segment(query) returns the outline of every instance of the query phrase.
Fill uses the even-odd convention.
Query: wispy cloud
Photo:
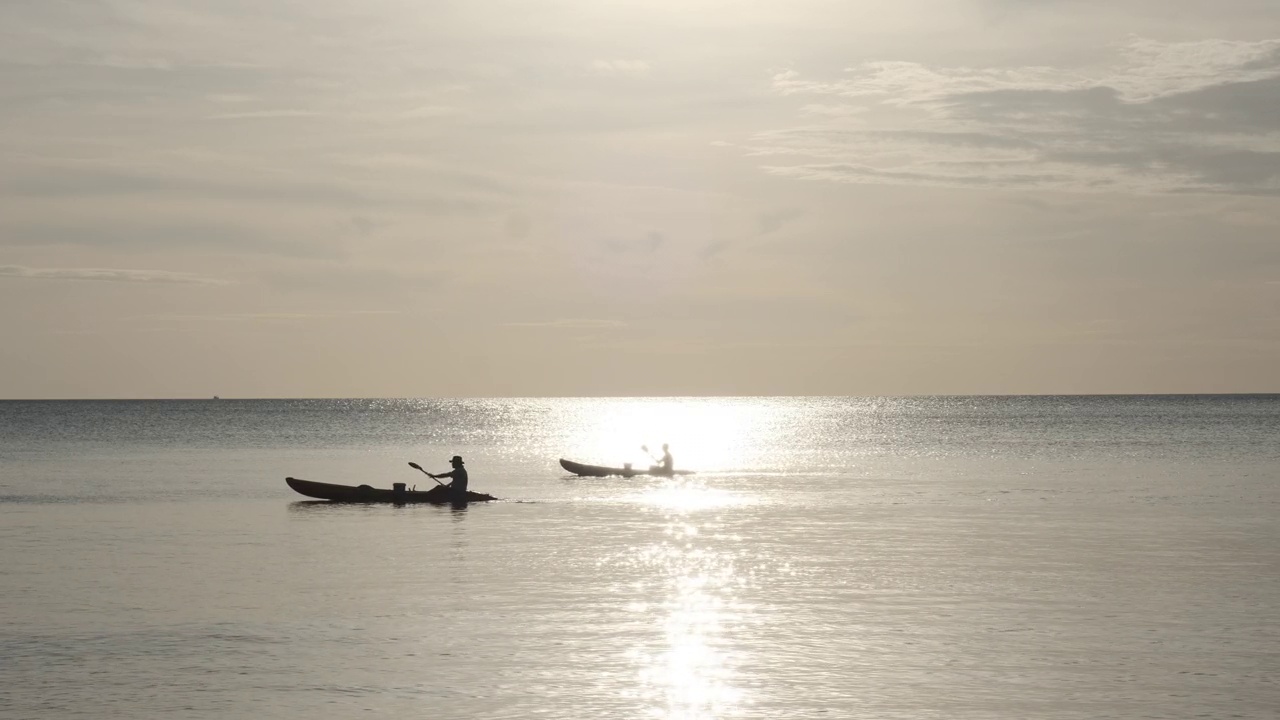
[[[647,62],[640,60],[612,59],[613,60],[597,59],[592,62],[589,67],[590,71],[598,75],[621,76],[639,76],[647,74],[651,68]]]
[[[1275,77],[1280,66],[1280,39],[1252,42],[1215,39],[1169,44],[1135,36],[1116,48],[1119,60],[1112,68],[1091,72],[1067,70],[1044,66],[1008,68],[930,67],[910,61],[874,61],[846,68],[847,78],[830,81],[805,80],[793,69],[774,74],[773,87],[784,94],[815,94],[848,97],[882,97],[887,103],[897,105],[944,103],[959,95],[1005,91],[1069,92],[1104,87],[1113,89],[1122,101],[1140,102],[1224,84],[1250,82]]]
[[[508,327],[544,328],[555,329],[601,329],[625,327],[626,323],[616,320],[577,318],[565,318],[544,321],[512,322],[503,324]]]
[[[141,270],[98,268],[35,268],[13,265],[0,266],[0,277],[13,277],[46,280],[68,280],[163,284],[226,285],[235,284],[234,281],[200,276],[189,273],[154,270]]]
[[[0,190],[19,196],[66,198],[70,197],[135,195],[142,196],[188,197],[194,196],[266,203],[283,200],[332,206],[346,204],[366,205],[370,200],[346,183],[328,178],[315,180],[295,174],[283,179],[273,177],[253,179],[210,177],[193,172],[185,175],[143,167],[137,168],[122,166],[64,163],[32,166],[13,178],[0,178]]]
[[[1119,47],[1114,66],[1087,71],[1034,66],[1011,68],[937,68],[909,62],[870,62],[846,69],[845,78],[808,80],[792,69],[774,74],[773,87],[781,95],[823,99],[798,108],[809,124],[759,134],[741,150],[751,156],[796,159],[791,163],[773,161],[762,168],[778,176],[839,182],[1091,191],[1172,192],[1213,192],[1263,195],[1280,194],[1280,61],[1280,39],[1255,42],[1213,40],[1172,44],[1134,37]]]
[[[406,111],[401,114],[402,118],[414,119],[431,118],[440,118],[458,115],[462,113],[462,109],[458,107],[449,105],[424,105]]]
[[[251,111],[234,113],[222,113],[209,116],[209,119],[216,120],[274,119],[281,118],[318,117],[324,115],[320,112],[295,109],[276,109],[272,110]]]
[[[397,310],[345,310],[339,311],[305,312],[257,312],[249,313],[153,314],[134,316],[129,319],[140,320],[162,320],[187,322],[196,321],[232,321],[255,322],[288,322],[343,318],[350,318],[381,315],[395,315],[401,312]]]

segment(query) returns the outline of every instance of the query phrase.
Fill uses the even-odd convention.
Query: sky
[[[8,0],[0,5],[0,398],[609,396],[1280,392],[1280,11],[1272,0],[942,0],[762,2],[629,0]]]

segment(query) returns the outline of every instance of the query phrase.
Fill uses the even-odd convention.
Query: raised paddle
[[[438,479],[434,478],[431,474],[426,471],[419,465],[414,462],[410,461],[408,465],[426,474],[430,477],[437,482],[438,485],[444,486],[444,483],[441,483]]]

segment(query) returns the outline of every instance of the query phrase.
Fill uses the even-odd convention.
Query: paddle
[[[657,465],[651,467],[650,472],[653,474],[661,474],[663,475],[674,474],[673,471],[667,468],[663,464],[663,460],[661,460],[648,449],[647,445],[642,445],[641,449],[648,454]]]
[[[410,461],[408,465],[426,474],[430,477],[437,482],[438,485],[444,486],[444,483],[441,483],[438,479],[434,478],[431,474],[426,471],[419,465],[414,462]]]

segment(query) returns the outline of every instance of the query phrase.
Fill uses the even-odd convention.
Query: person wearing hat
[[[437,474],[427,473],[432,479],[451,478],[451,482],[447,486],[451,492],[451,499],[453,503],[465,503],[467,499],[468,475],[461,456],[455,455],[450,460],[453,470],[447,473]]]

